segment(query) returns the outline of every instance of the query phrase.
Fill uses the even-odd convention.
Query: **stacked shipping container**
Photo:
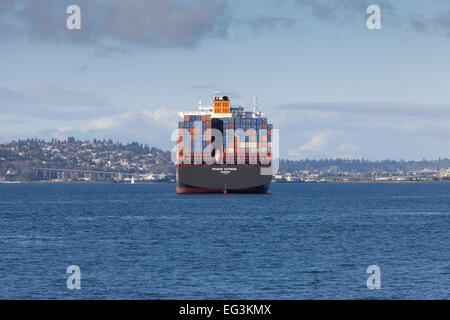
[[[252,112],[245,112],[244,117],[237,116],[222,118],[212,118],[211,115],[184,115],[184,121],[180,121],[178,127],[178,158],[177,163],[186,165],[193,164],[197,165],[206,164],[213,164],[213,162],[220,164],[237,164],[266,165],[270,164],[272,151],[272,133],[273,125],[267,123],[267,118],[257,117],[253,117]],[[222,133],[222,146],[221,150],[213,150],[212,145],[218,137],[212,135],[212,129],[216,129]]]

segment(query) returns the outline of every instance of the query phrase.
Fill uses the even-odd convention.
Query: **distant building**
[[[8,169],[6,173],[7,176],[14,176],[18,175],[18,172],[17,171],[12,169]]]

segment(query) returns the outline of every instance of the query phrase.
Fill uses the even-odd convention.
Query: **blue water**
[[[0,299],[224,299],[411,299],[450,298],[450,184],[272,184],[270,195],[176,195],[173,184],[149,185],[77,184],[0,184]],[[81,270],[81,290],[69,290],[66,285],[68,265],[78,265]],[[369,290],[366,285],[368,266],[374,264],[381,268],[381,290]]]

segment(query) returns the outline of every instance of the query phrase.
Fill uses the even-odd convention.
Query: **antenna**
[[[255,97],[254,96],[253,107],[254,111],[253,109],[254,116],[256,116],[257,102],[257,98]]]

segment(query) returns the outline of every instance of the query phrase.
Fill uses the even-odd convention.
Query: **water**
[[[450,298],[450,184],[272,184],[270,195],[177,195],[172,184],[149,185],[77,184],[0,184],[0,299],[265,299],[411,299]],[[381,268],[381,290],[369,290],[366,285],[368,266],[374,264]],[[78,265],[81,269],[81,290],[67,290],[68,265]]]

